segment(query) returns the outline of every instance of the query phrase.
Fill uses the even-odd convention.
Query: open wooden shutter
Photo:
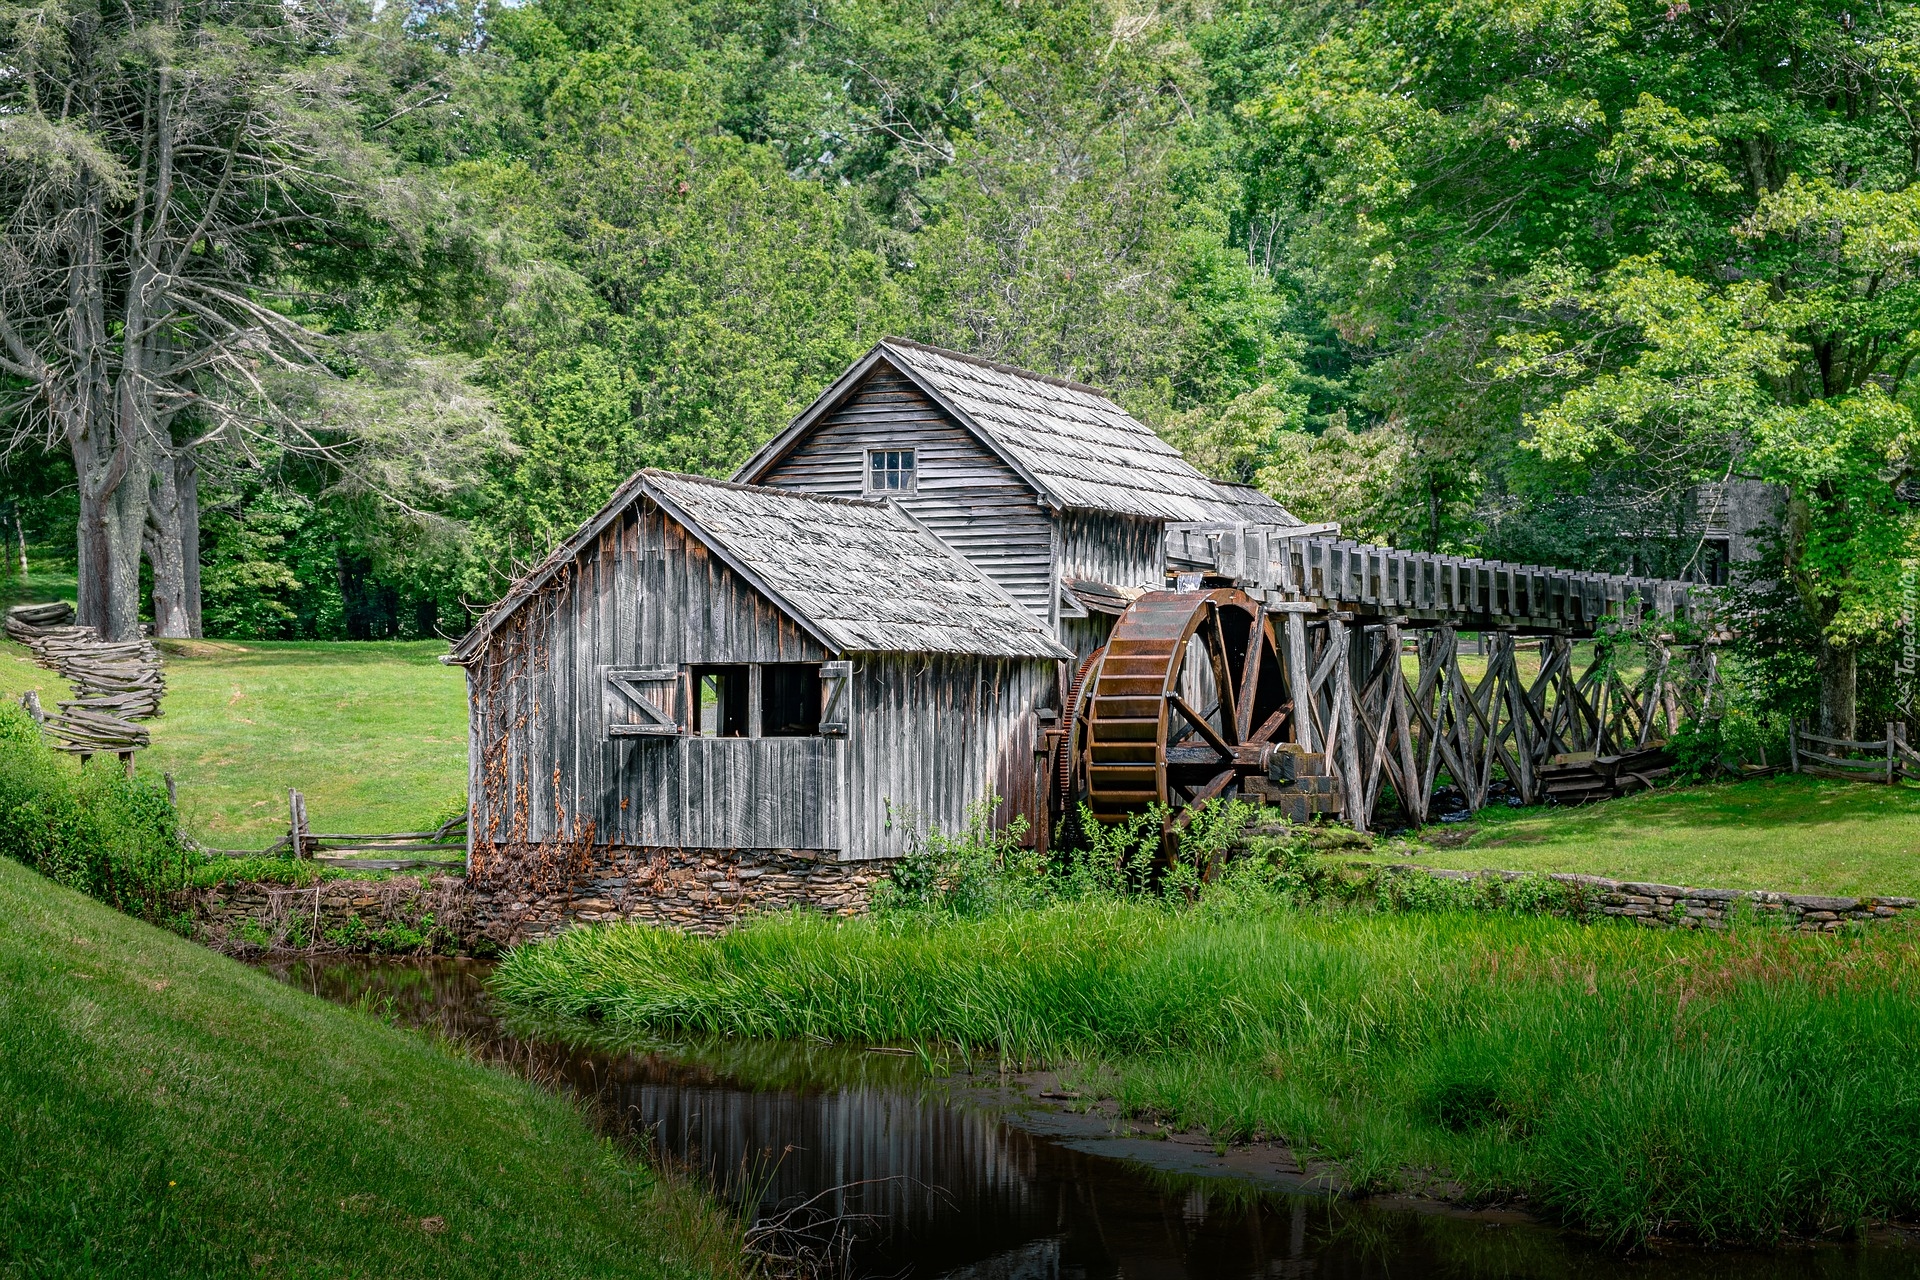
[[[853,665],[849,660],[823,663],[821,671],[821,707],[819,731],[823,736],[846,737],[850,728],[850,683]]]
[[[679,716],[681,700],[679,696],[680,672],[674,667],[651,668],[604,668],[607,688],[608,732],[611,737],[655,737],[676,736],[683,732]]]

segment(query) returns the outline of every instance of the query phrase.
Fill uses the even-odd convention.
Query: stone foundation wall
[[[472,931],[498,947],[550,936],[574,924],[632,921],[670,926],[698,935],[718,934],[746,916],[802,907],[841,917],[865,913],[875,884],[887,875],[891,862],[842,862],[798,852],[694,850],[594,846],[588,866],[546,886],[534,865],[532,856],[518,860],[496,854],[470,885],[468,908]]]
[[[551,936],[577,924],[631,921],[670,926],[696,935],[714,935],[752,915],[804,907],[842,918],[863,914],[891,862],[844,863],[793,852],[687,851],[598,847],[588,867],[574,869],[570,883],[536,890],[537,865],[496,858],[487,877],[398,877],[381,881],[334,880],[303,888],[249,882],[190,891],[174,908],[190,913],[198,939],[225,951],[484,951]],[[1420,877],[1493,891],[1471,893],[1469,905],[1513,905],[1497,887],[1542,878],[1559,890],[1548,899],[1525,899],[1540,910],[1591,919],[1620,916],[1650,928],[1722,928],[1737,911],[1779,919],[1802,931],[1837,931],[1848,924],[1892,920],[1912,912],[1920,903],[1905,897],[1858,898],[1686,887],[1565,874],[1538,877],[1514,871],[1461,871],[1420,866],[1351,863],[1346,896],[1403,876],[1410,893]]]
[[[269,950],[328,951],[411,951],[464,949],[471,928],[465,882],[458,877],[438,876],[432,878],[400,877],[376,881],[328,880],[305,888],[245,881],[188,891],[177,908],[190,913],[196,939],[219,950],[241,954]]]
[[[1837,931],[1849,922],[1870,922],[1894,919],[1913,910],[1920,901],[1909,897],[1844,897],[1688,887],[1639,882],[1626,882],[1588,875],[1550,874],[1544,878],[1567,889],[1568,909],[1579,916],[1628,918],[1648,928],[1722,928],[1734,913],[1744,908],[1760,918],[1777,917],[1804,931]],[[1424,874],[1439,879],[1466,883],[1491,877],[1508,883],[1525,878],[1526,873],[1507,871],[1463,871],[1402,864],[1385,868],[1390,874]]]

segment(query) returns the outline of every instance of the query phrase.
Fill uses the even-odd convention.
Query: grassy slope
[[[166,668],[168,691],[161,717],[151,723],[154,746],[139,757],[141,768],[175,775],[187,830],[211,847],[262,848],[285,832],[287,789],[298,788],[306,795],[310,819],[319,830],[373,832],[420,829],[464,796],[466,773],[466,710],[462,672],[438,663],[444,642],[250,642],[169,642]],[[58,676],[32,664],[23,646],[0,642],[0,693],[10,697],[34,687],[48,706],[69,692]]]
[[[1422,850],[1419,861],[1433,866],[1574,872],[1700,886],[1843,894],[1920,896],[1920,790],[1789,776],[1644,793],[1626,799],[1569,810],[1491,808],[1474,817],[1470,841],[1461,847]]]
[[[1082,1078],[1134,1111],[1232,1136],[1276,1135],[1339,1160],[1360,1188],[1424,1187],[1423,1169],[1440,1169],[1474,1193],[1534,1195],[1576,1222],[1631,1238],[1677,1228],[1711,1237],[1759,1239],[1920,1212],[1920,957],[1912,931],[1890,927],[1865,938],[1799,937],[1752,925],[1728,935],[1678,934],[1514,916],[1323,914],[1276,907],[1173,914],[1154,905],[1092,902],[966,922],[773,918],[710,940],[628,925],[582,930],[514,952],[495,976],[499,991],[534,1015],[598,1018],[600,1027],[876,1043],[951,1042],[1022,1058],[1080,1061]]]
[[[503,1073],[459,1059],[412,1034],[326,1003],[61,888],[0,858],[0,1141],[0,1275],[289,1276],[687,1276],[731,1273],[731,1251],[721,1222],[690,1193],[661,1184],[595,1137],[569,1105]],[[422,1229],[429,1218],[444,1219],[444,1231]]]

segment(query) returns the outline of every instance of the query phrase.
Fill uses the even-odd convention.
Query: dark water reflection
[[[1100,1153],[1113,1143],[1048,1115],[1009,1113],[1003,1097],[976,1080],[936,1080],[918,1059],[825,1046],[741,1044],[614,1050],[575,1044],[559,1033],[511,1032],[489,1010],[483,965],[462,961],[399,961],[352,958],[274,966],[275,975],[320,996],[465,1041],[488,1056],[587,1098],[604,1125],[702,1171],[722,1192],[765,1216],[803,1204],[854,1221],[856,1275],[994,1280],[1219,1277],[1454,1277],[1490,1280],[1561,1277],[1762,1280],[1790,1277],[1920,1277],[1920,1250],[1896,1238],[1759,1255],[1686,1252],[1623,1259],[1580,1239],[1531,1224],[1373,1207],[1229,1179],[1158,1170]]]

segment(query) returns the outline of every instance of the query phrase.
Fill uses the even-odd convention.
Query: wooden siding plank
[[[880,447],[913,447],[916,451],[916,490],[900,496],[901,505],[945,543],[974,564],[1040,618],[1051,617],[1053,538],[1050,516],[1021,477],[905,379],[887,369],[871,375],[847,401],[820,422],[761,482],[769,486],[847,497],[863,495],[866,449]]]

